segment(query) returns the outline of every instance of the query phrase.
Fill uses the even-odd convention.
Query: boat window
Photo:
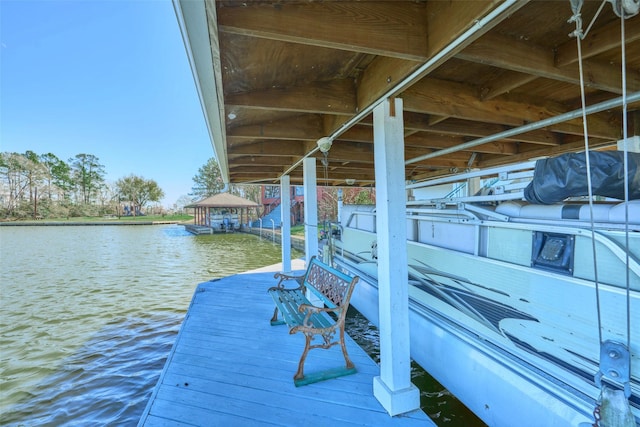
[[[573,235],[568,235],[536,231],[533,235],[532,260],[532,267],[570,275],[573,273],[574,253],[574,244],[575,240]]]

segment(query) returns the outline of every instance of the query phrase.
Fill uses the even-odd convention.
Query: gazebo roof
[[[247,199],[228,193],[219,193],[187,206],[185,207],[190,208],[205,207],[214,208],[244,208],[259,207],[259,204]]]

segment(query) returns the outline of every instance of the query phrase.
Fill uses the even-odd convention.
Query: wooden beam
[[[305,155],[306,151],[303,144],[290,141],[284,142],[273,140],[267,141],[259,141],[248,144],[229,146],[227,152],[229,157],[234,156],[280,156],[301,157]]]
[[[520,153],[509,158],[505,158],[504,156],[495,156],[497,157],[486,156],[478,163],[478,167],[489,167],[526,161],[540,157],[551,156],[582,150],[584,147],[584,141],[576,141],[574,142],[554,147],[547,147]],[[600,148],[610,146],[613,144],[611,141],[595,140],[590,142],[590,149]]]
[[[230,158],[250,156],[298,157],[299,158],[305,155],[309,151],[302,142],[267,140],[261,140],[251,143],[247,143],[240,145],[233,145],[228,148],[228,155]],[[329,153],[330,159],[344,161],[369,161],[369,157],[373,163],[373,151],[372,144],[364,143],[352,143],[337,140],[334,143]]]
[[[325,135],[323,128],[323,119],[321,115],[314,114],[310,115],[303,115],[281,120],[271,121],[261,124],[233,127],[228,127],[227,132],[227,137],[239,139],[244,138],[254,139],[258,138],[263,139],[284,139],[301,140],[306,139],[315,141]]]
[[[402,60],[391,58],[378,57],[367,67],[359,83],[357,90],[357,106],[358,110],[364,110],[372,103],[378,99],[409,75],[421,65],[417,62]]]
[[[463,135],[476,138],[488,136],[502,132],[511,129],[511,127],[497,124],[482,122],[468,121],[452,118],[430,126],[422,126],[420,119],[427,116],[413,113],[405,113],[406,128],[416,129],[420,131],[451,135]],[[563,141],[561,135],[547,130],[542,129],[525,133],[508,138],[504,141],[521,142],[526,142],[535,144],[550,145],[560,145]]]
[[[615,20],[601,28],[594,28],[587,34],[585,39],[581,41],[581,51],[583,59],[587,59],[607,51],[621,46],[620,20]],[[556,48],[554,61],[556,66],[561,67],[578,62],[577,45],[576,39],[572,38]],[[625,20],[625,43],[628,44],[640,40],[640,15]]]
[[[460,137],[440,135],[436,134],[420,133],[405,137],[405,147],[418,147],[436,149],[448,148],[468,141],[468,139]],[[476,152],[498,154],[518,154],[518,144],[501,141],[495,141],[490,143],[485,144],[475,147],[468,151]]]
[[[338,114],[351,115],[356,112],[356,106],[355,89],[352,81],[347,79],[324,82],[317,82],[310,85],[285,88],[277,88],[258,91],[229,94],[225,95],[225,104],[227,108],[234,107],[256,108],[263,109],[293,111],[308,113],[327,114]]]
[[[250,156],[234,155],[229,157],[231,160],[232,167],[243,166],[261,167],[264,166],[277,166],[281,168],[288,167],[296,161],[296,157],[283,156],[279,157],[273,156]]]
[[[558,80],[576,85],[580,84],[580,76],[577,64],[568,64],[562,68],[556,67],[554,52],[539,46],[513,38],[494,34],[487,34],[456,55],[460,59],[507,69],[530,75]],[[606,64],[595,61],[585,60],[583,66],[586,86],[614,93],[620,94],[622,83],[620,72],[615,64]],[[640,89],[640,73],[630,68],[627,72],[627,84],[628,90],[633,91]]]
[[[427,2],[428,35],[429,44],[428,51],[428,56],[431,57],[449,45],[467,30],[485,16],[498,5],[502,1],[496,0],[490,1],[431,1]],[[487,25],[484,31],[488,31],[499,23],[497,19]],[[522,1],[516,8],[522,7],[528,1]],[[469,39],[466,43],[471,43],[474,39]],[[478,33],[475,37],[479,37],[482,34]],[[508,14],[504,14],[505,19]],[[462,44],[460,48],[465,47]]]
[[[416,112],[447,116],[476,121],[513,126],[520,126],[565,113],[567,110],[565,106],[547,101],[542,105],[536,105],[536,100],[508,95],[486,101],[482,101],[477,98],[475,88],[464,84],[441,80],[431,79],[423,79],[402,94],[405,101],[405,110]],[[589,117],[590,134],[599,137],[610,138],[618,138],[620,134],[620,128],[611,124],[611,117],[607,114],[594,114]],[[582,134],[581,126],[574,121],[557,124],[549,127],[549,129],[572,134]]]
[[[471,153],[469,152],[460,151],[441,157],[435,157],[415,164],[422,165],[450,166],[462,163],[466,164],[470,157]],[[409,147],[405,147],[405,158],[410,159],[436,151],[436,149],[423,148]],[[408,167],[413,167],[413,163]]]
[[[249,166],[244,166],[230,165],[229,169],[231,174],[239,173],[247,175],[247,174],[258,173],[270,174],[271,175],[278,174],[282,174],[286,168],[274,166],[263,166],[257,171],[255,167]]]
[[[432,58],[473,26],[496,6],[501,1],[495,0],[489,1],[431,1],[427,2],[426,18],[428,22],[426,38],[428,42],[427,58]],[[390,90],[414,71],[421,65],[417,62],[386,57],[378,57],[367,67],[358,85],[357,105],[359,110],[363,110]],[[458,46],[457,51],[462,49],[496,25],[509,14],[505,13],[501,19],[494,19],[491,23],[487,23],[482,30],[477,32]],[[448,55],[442,57],[439,63],[433,63],[433,69],[457,52],[452,50]],[[512,10],[516,10],[528,2],[524,0],[517,3]]]
[[[424,2],[391,0],[370,2],[279,2],[275,4],[256,2],[218,3],[217,17],[220,31],[251,36],[352,51],[384,56],[421,61],[427,57],[427,34],[426,7]]]
[[[490,83],[482,86],[479,91],[479,98],[482,100],[489,100],[509,92],[538,78],[538,76],[505,70],[501,78],[492,80]]]
[[[373,127],[366,125],[359,125],[352,126],[349,130],[340,135],[339,140],[368,143],[373,143]]]

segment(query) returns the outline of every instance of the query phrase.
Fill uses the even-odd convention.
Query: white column
[[[316,159],[312,157],[306,157],[303,162],[304,207],[305,239],[305,259],[308,266],[311,257],[318,254],[318,213],[316,166]]]
[[[284,273],[291,273],[292,270],[291,265],[291,208],[290,185],[290,175],[283,175],[281,178],[281,187],[280,191],[281,195],[281,240],[282,262],[282,268]]]
[[[408,299],[408,274],[406,236],[406,215],[403,125],[403,106],[401,98],[385,100],[374,109],[374,149],[376,192],[379,312],[380,350],[380,376],[373,378],[374,395],[391,416],[419,409],[420,405],[419,389],[411,383],[410,372],[410,345]]]

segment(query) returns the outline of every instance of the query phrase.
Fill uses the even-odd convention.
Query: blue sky
[[[155,180],[166,194],[162,206],[172,206],[180,196],[190,193],[197,170],[214,156],[172,4],[169,0],[77,0],[69,1],[47,0],[0,0],[0,151],[23,153],[28,150],[41,154],[51,152],[64,161],[81,153],[96,155],[105,167],[108,182],[133,174]]]

